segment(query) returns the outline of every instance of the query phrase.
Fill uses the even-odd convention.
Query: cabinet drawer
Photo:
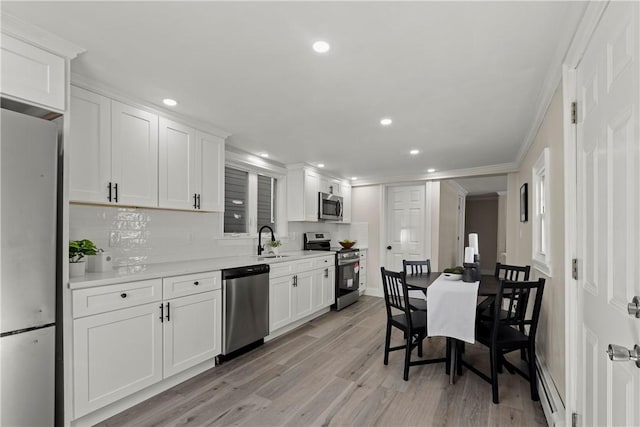
[[[314,269],[316,263],[314,258],[311,259],[307,259],[301,260],[295,262],[295,273],[301,273],[309,271]]]
[[[218,271],[214,272],[178,276],[165,278],[163,279],[163,297],[166,299],[196,294],[207,291],[221,289],[221,273]]]
[[[313,261],[313,269],[325,268],[334,266],[335,264],[335,260],[334,256],[329,256],[331,257],[322,257],[314,258]]]
[[[276,263],[270,264],[270,270],[269,275],[270,279],[284,276],[293,274],[295,271],[294,266],[297,264],[293,262],[286,262],[282,263]]]
[[[162,282],[160,278],[151,280],[132,282],[86,289],[82,289],[73,291],[73,317],[76,318],[85,316],[139,305],[162,300]]]

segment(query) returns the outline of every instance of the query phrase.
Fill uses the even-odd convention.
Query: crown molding
[[[467,190],[456,181],[454,180],[449,180],[445,182],[450,186],[456,191],[456,193],[459,195],[463,196],[467,196],[468,192],[468,190]]]
[[[179,114],[164,108],[151,104],[147,101],[132,96],[118,89],[93,79],[71,72],[71,85],[79,87],[88,90],[135,107],[149,111],[198,129],[214,135],[224,139],[228,138],[231,134],[216,127],[210,123]]]
[[[516,162],[507,163],[492,165],[470,168],[436,172],[432,173],[416,175],[394,176],[383,176],[370,179],[359,179],[358,182],[352,182],[353,187],[372,185],[400,183],[441,180],[476,176],[495,175],[501,175],[519,171],[519,166]]]
[[[2,33],[6,34],[25,42],[71,60],[75,58],[87,50],[58,36],[9,14],[0,12],[0,18]]]

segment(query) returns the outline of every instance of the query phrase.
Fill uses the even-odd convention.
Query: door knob
[[[390,244],[388,247],[387,245],[387,250],[391,250],[392,248],[392,247]]]
[[[634,361],[637,367],[640,368],[640,346],[636,344],[632,350],[630,350],[625,347],[613,344],[610,344],[606,352],[612,361]]]
[[[640,318],[640,297],[635,295],[632,301],[632,302],[628,304],[628,311],[629,315],[634,316],[637,318]]]

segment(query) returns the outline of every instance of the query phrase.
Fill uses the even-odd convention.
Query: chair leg
[[[425,338],[419,335],[418,335],[417,339],[418,339],[417,343],[418,351],[418,355],[419,357],[423,357],[423,339]]]
[[[492,391],[493,399],[493,403],[497,404],[499,403],[498,382],[498,368],[500,356],[499,352],[495,348],[491,348],[490,351],[491,375]]]
[[[409,334],[406,343],[405,354],[404,371],[403,380],[408,381],[410,362],[411,350],[411,342],[412,338]]]
[[[529,372],[531,395],[531,399],[535,401],[539,401],[539,396],[537,386],[537,379],[535,361],[536,360],[535,353],[535,348],[533,345],[528,348],[528,358]]]
[[[389,353],[390,343],[391,331],[391,327],[390,323],[387,323],[386,334],[385,339],[384,360],[384,365],[388,365]]]

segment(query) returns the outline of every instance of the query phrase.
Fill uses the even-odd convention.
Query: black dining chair
[[[407,275],[416,275],[426,273],[431,273],[431,264],[429,259],[426,260],[414,261],[403,260],[403,272]],[[425,298],[418,298],[409,296],[409,304],[413,310],[423,311],[426,312],[427,308],[427,304]],[[409,292],[413,289],[409,288]],[[421,290],[416,292],[422,292]]]
[[[410,366],[446,362],[446,358],[431,359],[412,361],[411,356],[413,349],[418,348],[418,356],[422,358],[422,345],[427,333],[426,317],[423,312],[412,310],[409,304],[408,290],[404,272],[393,272],[381,267],[381,271],[387,318],[384,354],[384,364],[388,365],[390,351],[405,350],[403,380],[408,380]],[[390,347],[391,332],[394,327],[404,332],[405,344],[398,346]]]
[[[494,275],[497,278],[502,280],[517,281],[528,281],[531,267],[529,265],[525,266],[509,265],[500,263],[496,263]],[[482,321],[488,321],[493,318],[494,300],[492,299],[487,299],[478,306],[478,318]],[[518,295],[505,295],[505,304],[508,303],[508,308],[502,311],[501,317],[505,317],[507,314],[513,307],[518,305]]]
[[[487,376],[471,365],[463,361],[464,365],[492,385],[493,403],[499,403],[498,384],[498,374],[499,366],[503,364],[511,373],[517,373],[530,382],[531,396],[532,400],[539,400],[537,386],[536,371],[535,340],[543,295],[545,279],[541,278],[536,281],[519,282],[502,280],[496,296],[492,320],[487,322],[481,321],[476,324],[476,340],[490,349],[491,377]],[[506,360],[504,355],[517,350],[524,350],[526,354],[528,372],[524,372]],[[507,304],[507,299],[512,299],[513,295],[518,295],[518,304]],[[527,310],[529,300],[534,292],[535,296],[532,310]],[[500,308],[509,307],[505,310]]]

